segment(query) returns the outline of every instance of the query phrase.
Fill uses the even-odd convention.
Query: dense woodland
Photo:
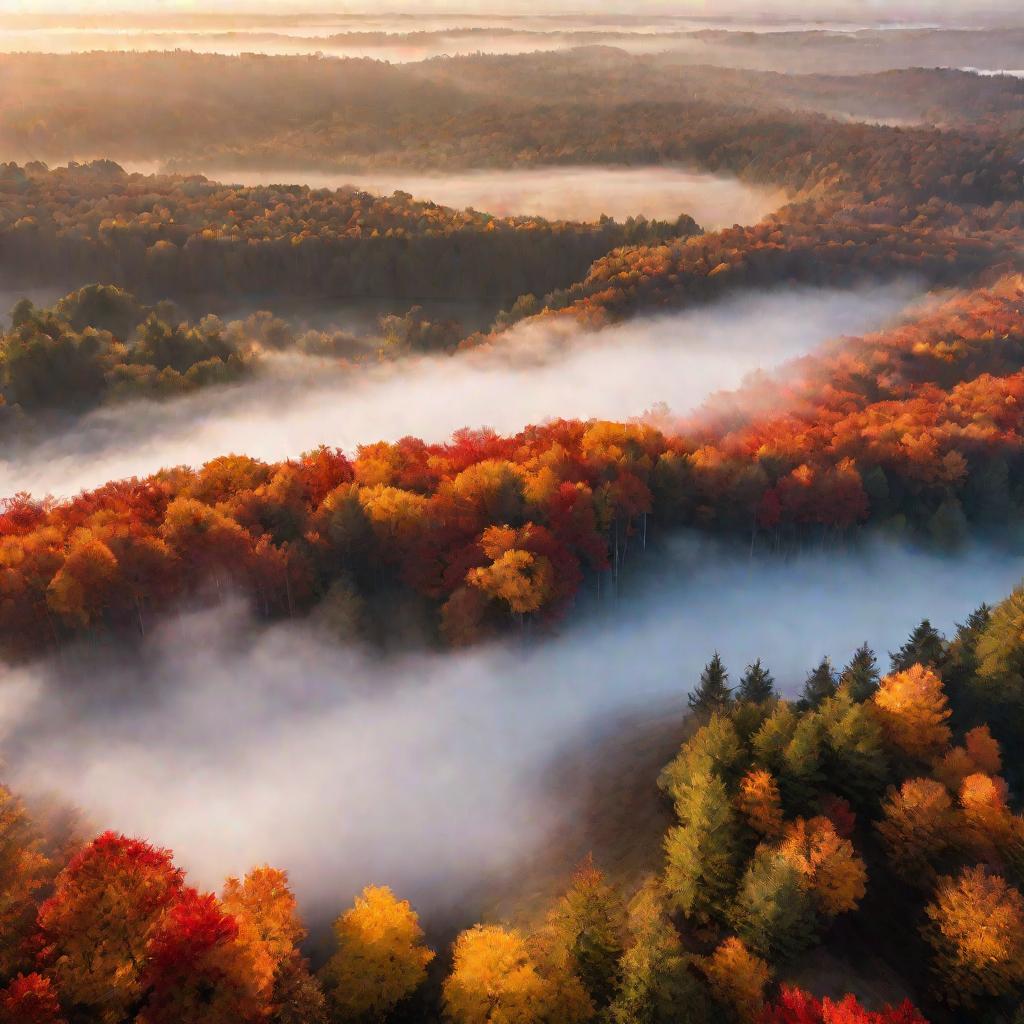
[[[780,700],[769,670],[757,660],[733,684],[716,653],[691,692],[688,738],[657,781],[677,821],[664,836],[664,857],[637,887],[610,880],[590,858],[572,874],[563,896],[528,921],[480,923],[461,932],[441,956],[431,948],[415,910],[384,885],[369,885],[335,921],[332,951],[312,965],[303,953],[304,930],[285,872],[262,864],[213,894],[192,888],[167,851],[109,831],[84,841],[67,812],[34,820],[18,797],[0,788],[0,880],[5,894],[0,949],[0,1018],[11,1024],[160,1024],[295,1024],[447,1018],[455,1024],[552,1022],[798,1024],[898,1024],[1012,1020],[1024,989],[1024,820],[1016,810],[1021,771],[1014,754],[1024,739],[1024,590],[997,605],[978,608],[947,642],[925,619],[892,658],[884,679],[867,643],[837,672],[826,659],[810,673],[799,701]],[[786,980],[809,950],[821,946],[845,957],[874,955],[897,966],[908,996],[900,1005],[867,1008],[854,996],[818,999]]]
[[[978,539],[1016,555],[1024,542],[1024,82],[906,64],[1012,62],[1021,31],[749,34],[706,29],[669,54],[636,56],[609,47],[392,65],[370,60],[159,53],[0,54],[0,152],[0,227],[0,270],[16,289],[55,284],[69,293],[46,309],[21,300],[0,337],[0,444],[111,402],[171,397],[255,374],[284,354],[351,363],[504,345],[515,322],[571,317],[590,327],[763,288],[911,280],[941,290],[903,322],[869,336],[840,339],[679,417],[658,410],[634,422],[551,420],[508,436],[467,428],[440,445],[408,437],[343,452],[330,443],[276,464],[233,453],[72,495],[0,494],[0,671],[102,642],[128,657],[164,616],[241,593],[260,620],[297,618],[372,653],[412,620],[430,645],[460,647],[509,635],[526,644],[553,630],[583,593],[620,600],[626,577],[679,528],[722,538],[757,562],[814,548],[851,553],[878,533],[950,555]],[[82,825],[72,809],[31,804],[0,786],[0,1024],[359,1024],[447,1019],[454,1024],[1019,1024],[1024,1018],[1024,642],[1024,589],[978,609],[947,640],[924,620],[882,671],[867,643],[840,669],[823,659],[796,700],[784,700],[759,660],[733,678],[716,652],[692,690],[683,746],[658,777],[643,780],[671,815],[661,858],[626,880],[585,859],[544,911],[458,923],[427,921],[376,878],[337,919],[330,951],[309,943],[286,872],[263,864],[214,893],[197,890],[160,845]],[[447,208],[425,200],[292,185],[235,188],[189,172],[195,167],[454,170],[581,165],[688,167],[784,190],[787,204],[760,223],[704,233],[682,210],[677,220],[576,223]],[[261,302],[388,297],[409,313],[382,317],[371,336],[301,327],[266,312],[229,322],[200,312],[254,294]],[[849,967],[885,961],[901,995],[890,1004],[842,979],[830,998],[808,983],[818,953]],[[490,329],[472,334],[413,303],[468,299],[499,315]],[[183,174],[128,174],[114,160],[167,161]],[[799,53],[812,76],[782,74]]]
[[[732,396],[720,396],[692,422],[666,424],[556,421],[509,437],[465,430],[446,445],[414,440],[364,445],[351,457],[326,447],[278,465],[229,454],[195,470],[179,466],[143,480],[124,480],[61,502],[18,495],[4,500],[0,524],[0,645],[8,655],[36,653],[111,626],[144,631],[152,614],[208,587],[239,586],[267,616],[292,615],[315,604],[350,630],[376,620],[375,602],[415,597],[450,644],[465,644],[500,628],[561,615],[586,580],[617,579],[623,563],[660,533],[686,525],[732,537],[766,552],[850,540],[867,525],[953,551],[973,532],[1017,546],[1024,491],[1021,417],[1024,413],[1024,278],[1011,277],[988,289],[956,296],[892,331],[837,343]]]
[[[202,293],[354,298],[367,296],[501,299],[577,278],[597,256],[621,244],[695,234],[698,226],[684,214],[673,225],[633,218],[623,226],[607,219],[598,224],[549,223],[538,218],[499,218],[469,210],[455,211],[399,193],[383,199],[352,189],[334,191],[295,186],[232,188],[195,177],[129,175],[115,163],[100,161],[50,170],[39,164],[0,167],[0,264],[14,284],[97,280],[123,285],[149,297]]]

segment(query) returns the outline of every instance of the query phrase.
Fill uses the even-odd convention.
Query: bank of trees
[[[159,611],[184,597],[240,587],[265,616],[294,615],[315,606],[350,623],[381,621],[371,613],[376,601],[419,602],[451,643],[468,643],[497,629],[556,617],[570,604],[584,580],[617,575],[648,541],[678,526],[697,527],[767,550],[843,541],[867,524],[951,549],[979,532],[1015,543],[1020,510],[1024,383],[1019,312],[1024,284],[1012,277],[995,288],[956,298],[905,327],[834,346],[806,359],[779,384],[760,383],[715,403],[691,421],[665,424],[557,421],[507,437],[465,430],[444,445],[411,439],[362,446],[351,459],[328,447],[276,465],[229,454],[195,470],[178,467],[142,480],[119,481],[61,502],[21,495],[5,499],[0,516],[0,645],[8,656],[31,653],[110,627],[145,630]]]
[[[698,233],[697,225],[684,214],[671,224],[636,218],[620,224],[608,219],[592,224],[547,221],[534,217],[501,218],[470,210],[456,211],[397,192],[389,197],[373,196],[355,189],[317,190],[302,186],[229,187],[198,177],[128,174],[108,160],[50,170],[40,163],[0,166],[0,264],[11,282],[34,285],[96,279],[124,286],[148,298],[203,294],[248,294],[346,298],[510,300],[525,292],[541,293],[576,280],[597,257],[620,245]]]

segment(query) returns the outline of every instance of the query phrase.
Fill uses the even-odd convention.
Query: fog
[[[621,419],[640,415],[661,402],[678,414],[693,409],[712,391],[736,387],[747,374],[803,354],[837,335],[862,333],[883,326],[918,293],[907,283],[856,291],[793,289],[744,296],[675,315],[635,321],[596,332],[584,332],[568,320],[523,323],[491,347],[452,356],[413,357],[351,369],[307,357],[267,357],[265,371],[245,383],[224,389],[207,388],[185,398],[163,403],[142,402],[104,408],[77,420],[70,428],[35,445],[18,449],[10,444],[0,456],[0,496],[21,491],[65,496],[125,476],[148,474],[171,464],[197,465],[228,451],[271,460],[294,456],[323,443],[353,451],[358,444],[413,435],[437,443],[461,427],[490,427],[505,434],[553,416]]]
[[[762,656],[788,694],[826,653],[841,665],[865,639],[885,658],[925,614],[947,632],[983,600],[996,601],[1018,582],[1022,562],[976,550],[954,561],[876,544],[843,558],[834,553],[755,563],[684,535],[659,554],[657,574],[550,638],[460,652],[387,657],[335,645],[308,623],[255,627],[240,603],[167,621],[136,656],[74,652],[65,662],[0,672],[0,734],[11,784],[32,795],[50,789],[77,803],[93,821],[170,846],[198,883],[215,887],[224,876],[267,861],[288,868],[307,913],[336,913],[366,882],[390,883],[428,914],[456,908],[476,886],[530,854],[575,813],[574,797],[550,770],[558,755],[618,728],[619,716],[641,708],[679,716],[686,693],[715,648],[721,651],[735,679],[749,661]]]
[[[594,221],[604,214],[621,221],[631,216],[673,220],[685,212],[707,230],[757,222],[786,202],[786,193],[779,189],[746,183],[735,178],[671,167],[618,168],[612,167],[539,168],[432,175],[382,171],[356,175],[275,169],[252,171],[216,168],[199,170],[212,179],[241,185],[304,184],[314,188],[337,189],[350,184],[372,193],[387,195],[399,189],[417,198],[460,209],[470,207],[499,216],[532,215],[553,219]],[[153,173],[154,165],[128,164],[126,169]]]

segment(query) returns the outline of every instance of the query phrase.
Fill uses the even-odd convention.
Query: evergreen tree
[[[830,788],[860,806],[870,805],[876,802],[885,786],[888,773],[888,762],[881,726],[870,708],[854,700],[849,690],[844,687],[834,697],[823,704],[820,713],[825,733],[826,748],[825,771]]]
[[[686,915],[704,919],[721,912],[727,901],[735,881],[736,863],[736,822],[734,809],[724,784],[718,776],[709,771],[694,779],[676,803],[681,824],[669,830],[665,838],[666,857],[665,884],[671,903]]]
[[[717,651],[702,673],[698,687],[688,696],[689,707],[698,714],[708,715],[716,711],[726,711],[732,703],[732,691],[728,684],[728,674]]]
[[[806,711],[797,721],[790,740],[783,753],[782,764],[778,779],[785,807],[790,813],[808,811],[813,808],[825,778],[823,768],[824,742],[824,729],[820,715]]]
[[[743,877],[731,915],[734,928],[746,945],[759,955],[775,962],[788,960],[814,943],[816,937],[817,922],[812,898],[799,869],[776,849],[761,847],[754,855]]]
[[[551,928],[555,942],[567,955],[569,968],[586,990],[594,1006],[600,1010],[608,1006],[618,987],[619,960],[624,951],[625,912],[618,895],[589,856],[574,874],[569,888],[552,915]]]
[[[633,941],[621,961],[621,982],[619,990],[609,1010],[609,1017],[613,1024],[676,1024],[683,1019],[690,1024],[699,1024],[710,1019],[708,997],[703,986],[689,969],[690,960],[683,947],[678,934],[666,915],[660,890],[654,880],[648,880],[631,901],[628,911],[629,931]]]
[[[737,699],[741,701],[760,703],[776,697],[774,680],[770,673],[761,663],[759,658],[753,663],[748,666],[740,682],[737,693]]]
[[[924,619],[911,633],[906,641],[896,653],[890,652],[892,673],[905,671],[915,664],[921,664],[928,668],[938,669],[944,660],[947,645],[941,634],[933,627],[928,619]]]
[[[694,779],[700,777],[703,772],[713,771],[728,784],[738,778],[742,770],[741,762],[744,752],[740,739],[730,718],[719,714],[712,714],[711,718],[684,744],[679,753],[659,774],[658,785],[678,804],[684,792]]]
[[[801,703],[804,707],[816,708],[825,700],[835,695],[837,688],[837,680],[835,671],[827,655],[807,677],[802,695]]]
[[[880,675],[875,654],[865,642],[856,651],[848,664],[842,671],[839,681],[840,685],[846,688],[854,701],[862,702],[870,698],[878,687]]]
[[[792,738],[797,725],[797,716],[792,707],[786,702],[780,702],[755,734],[751,742],[755,760],[760,766],[769,770],[777,777],[783,768],[785,761],[785,751]]]

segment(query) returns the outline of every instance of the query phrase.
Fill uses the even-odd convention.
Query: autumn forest
[[[1012,4],[920,4],[727,5],[718,13],[642,1],[629,13],[512,12],[495,3],[458,16],[415,4],[399,13],[137,2],[123,11],[0,5],[0,1024],[1022,1024],[1024,1014],[1024,22]]]

